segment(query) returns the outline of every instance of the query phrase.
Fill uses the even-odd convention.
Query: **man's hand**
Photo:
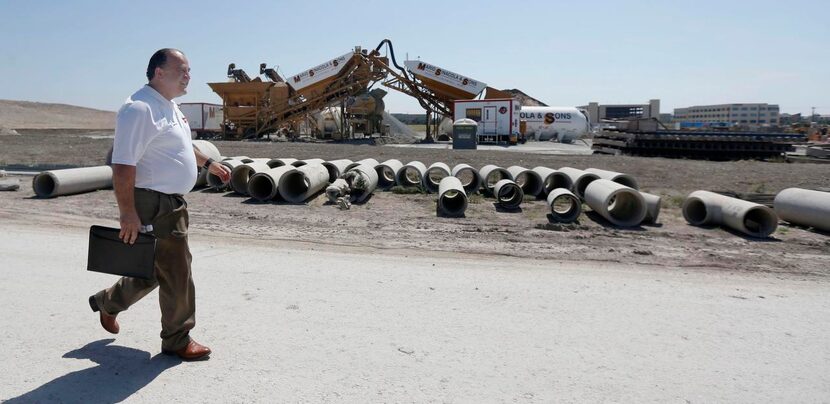
[[[209,172],[219,177],[223,183],[227,183],[230,181],[231,171],[228,167],[222,164],[217,162],[213,162],[209,167]]]
[[[122,214],[120,218],[120,230],[119,237],[124,243],[133,244],[137,240],[141,225],[140,219],[136,213],[128,214]]]

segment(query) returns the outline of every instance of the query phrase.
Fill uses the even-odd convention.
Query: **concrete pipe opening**
[[[292,201],[296,201],[309,191],[311,185],[309,179],[301,172],[295,171],[283,175],[283,177],[280,182],[281,189],[285,190],[283,197],[287,200]]]
[[[427,170],[423,182],[424,187],[428,192],[433,193],[437,192],[440,183],[443,178],[450,176],[450,169],[445,163],[433,163]]]
[[[557,188],[548,195],[547,201],[551,210],[551,215],[554,221],[568,223],[574,222],[580,215],[582,211],[581,202],[578,197],[569,191],[563,188]]]
[[[247,163],[234,168],[231,173],[231,182],[230,182],[232,190],[238,194],[247,195],[248,191],[248,183],[253,175],[271,169],[266,163],[260,162],[255,162],[253,163]]]
[[[293,165],[291,164],[297,161],[297,159],[289,158],[274,158],[276,159],[271,159],[266,163],[269,167],[274,168],[276,168],[288,165]]]
[[[380,163],[375,159],[371,158],[367,158],[352,163],[345,167],[344,173],[359,165],[363,165],[364,164],[369,166],[373,168],[377,166]]]
[[[317,158],[318,159],[312,159],[298,160],[291,163],[291,165],[295,167],[299,167],[310,164],[321,164],[325,163],[325,161],[321,159]]]
[[[644,215],[645,207],[641,197],[639,199],[636,194],[629,192],[617,192],[607,204],[607,211],[611,221],[622,226],[630,227],[639,225],[642,221]]]
[[[646,216],[647,212],[645,200],[638,191],[607,179],[597,179],[589,184],[585,191],[584,202],[598,214],[616,226],[625,227],[639,226]]]
[[[468,195],[477,192],[481,186],[481,178],[478,171],[474,168],[466,164],[459,164],[452,168],[451,175],[459,179],[465,191]]]
[[[496,184],[503,180],[510,180],[512,183],[512,176],[506,169],[493,165],[488,165],[483,167],[479,172],[482,179],[483,185],[486,191],[495,195],[494,188]]]
[[[378,176],[378,189],[387,190],[395,186],[397,182],[397,173],[403,168],[403,164],[399,160],[391,159],[383,162],[375,167],[376,172]]]
[[[705,224],[709,221],[709,213],[707,207],[701,199],[692,197],[686,199],[682,207],[682,212],[684,217],[688,223],[699,226]]]
[[[456,190],[451,190],[444,193],[439,199],[439,203],[443,212],[448,215],[457,216],[463,215],[468,205],[467,198],[465,194]]]
[[[408,164],[398,171],[396,181],[399,186],[408,187],[416,187],[422,185],[424,175],[426,174],[426,166],[422,163],[418,161],[413,161]]]
[[[585,192],[589,184],[596,180],[600,178],[593,174],[586,174],[580,177],[579,177],[574,186],[575,190],[576,190],[576,194],[584,198]]]
[[[567,176],[559,172],[555,172],[550,175],[544,180],[544,188],[549,192],[555,189],[561,188],[570,190],[573,185],[570,180]]]
[[[494,188],[494,194],[499,205],[506,209],[518,209],[524,198],[524,194],[521,188],[513,180],[504,179],[495,184]]]
[[[333,183],[337,179],[344,173],[346,172],[346,167],[353,163],[351,160],[345,159],[340,159],[338,160],[334,160],[323,162],[322,164],[328,172],[329,178],[328,182]]]
[[[35,194],[41,197],[51,197],[55,191],[56,187],[57,180],[52,173],[47,172],[45,173],[41,173],[34,177],[33,182],[33,187]]]
[[[250,180],[248,184],[248,191],[251,197],[261,201],[271,200],[277,193],[277,185],[272,178],[266,175],[261,175],[256,173]]]
[[[759,206],[748,210],[743,219],[743,224],[748,233],[754,237],[763,238],[767,237],[775,231],[777,227],[778,220],[777,216],[767,208]]]

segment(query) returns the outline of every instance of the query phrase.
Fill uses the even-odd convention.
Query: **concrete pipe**
[[[448,176],[441,179],[438,189],[438,199],[437,206],[439,211],[447,216],[452,216],[456,217],[463,216],[468,204],[467,196],[461,180],[454,176]]]
[[[266,171],[272,169],[264,162],[254,162],[252,163],[246,163],[233,168],[231,172],[231,181],[230,179],[231,189],[236,193],[244,195],[248,195],[248,183],[251,177],[252,176],[257,173]]]
[[[774,209],[778,216],[783,220],[794,224],[811,227],[825,231],[830,231],[830,192],[825,192],[796,188],[787,188],[778,193],[774,200]]]
[[[541,166],[531,169],[542,178],[543,186],[542,192],[545,194],[549,194],[553,189],[562,188],[569,190],[573,190],[573,184],[569,176],[556,170]]]
[[[313,159],[308,159],[295,161],[291,163],[292,166],[297,167],[310,164],[318,164],[322,165],[325,161],[325,160],[317,158]]]
[[[338,178],[333,181],[326,189],[326,195],[330,202],[337,202],[337,199],[344,196],[349,194],[350,190],[349,185],[346,180],[342,178]]]
[[[352,168],[345,173],[342,178],[346,180],[350,189],[350,201],[359,203],[365,201],[374,191],[377,187],[378,181],[378,175],[374,165],[367,164],[361,164]]]
[[[524,198],[524,194],[520,186],[510,179],[502,179],[495,184],[493,188],[493,193],[497,201],[497,204],[503,208],[511,210],[518,209]]]
[[[481,186],[482,180],[478,170],[467,164],[462,163],[453,167],[451,171],[451,175],[460,179],[466,193],[471,194],[478,192]]]
[[[436,162],[429,166],[425,174],[422,179],[422,184],[427,191],[427,192],[432,193],[438,192],[438,190],[441,179],[450,176],[450,169],[447,164],[440,162]]]
[[[644,198],[638,191],[615,182],[603,179],[596,179],[588,184],[585,190],[584,200],[592,209],[613,224],[622,227],[635,227],[641,224],[647,213],[646,204]]]
[[[219,177],[212,173],[208,173],[207,178],[207,182],[208,186],[217,190],[223,190],[228,187],[230,182],[223,182]],[[242,162],[244,161],[231,159],[222,161],[221,164],[229,168],[231,172],[237,167],[247,163]]]
[[[297,159],[291,158],[273,158],[275,159],[271,159],[266,163],[269,167],[274,168],[291,165],[293,166],[292,164],[297,161]]]
[[[558,170],[568,176],[572,184],[573,184],[572,191],[583,200],[585,199],[585,191],[588,185],[593,181],[599,179],[598,175],[586,171],[568,167],[563,167]]]
[[[279,182],[281,177],[287,172],[295,168],[289,165],[271,169],[253,174],[248,182],[248,194],[252,197],[260,201],[266,201],[278,198],[279,194]]]
[[[600,178],[610,180],[619,183],[635,190],[639,190],[638,184],[636,180],[633,176],[627,174],[611,171],[593,168],[588,168],[584,171],[596,174]]]
[[[514,180],[522,189],[525,194],[534,196],[541,195],[543,188],[543,182],[542,177],[533,171],[520,166],[511,166],[507,168]]]
[[[243,163],[248,163],[253,162],[255,161],[251,158],[247,156],[235,156],[231,157],[225,157],[223,161],[234,160],[238,160],[242,162]]]
[[[363,159],[352,163],[347,166],[345,172],[349,171],[349,169],[353,168],[361,164],[365,164],[370,166],[374,168],[375,167],[379,164],[378,161],[372,158],[366,158],[368,159]]]
[[[218,149],[211,142],[204,140],[193,140],[192,142],[193,146],[208,157],[216,161],[221,161],[222,157]],[[207,177],[208,171],[202,167],[199,167],[197,180],[194,188],[205,186],[207,183]]]
[[[661,198],[660,196],[642,192],[639,193],[643,196],[646,205],[646,209],[647,213],[644,219],[644,223],[657,223],[658,218],[661,206]]]
[[[352,160],[346,159],[340,159],[336,160],[332,160],[321,163],[328,170],[329,176],[329,182],[332,183],[337,179],[344,173],[346,172],[346,167],[354,162]]]
[[[577,196],[567,189],[563,188],[554,188],[547,196],[547,202],[551,210],[551,215],[554,221],[564,223],[571,223],[577,220],[582,211],[582,205],[581,201]]]
[[[421,185],[427,169],[425,165],[419,161],[413,161],[403,166],[402,170],[399,170],[396,176],[396,181],[397,185],[405,187],[416,187]]]
[[[753,237],[764,238],[773,233],[777,227],[778,217],[772,209],[762,205],[730,197],[707,191],[694,191],[684,201],[682,207],[684,217],[691,225],[724,225]]]
[[[279,194],[285,200],[292,203],[302,203],[321,190],[328,184],[328,171],[320,164],[310,164],[299,167],[295,167],[282,175],[279,182]]]
[[[494,165],[486,165],[478,171],[482,180],[482,185],[486,193],[493,194],[494,196],[494,188],[495,184],[504,179],[508,179],[512,181],[513,179],[509,171],[501,167]]]
[[[33,178],[32,186],[35,193],[38,197],[47,198],[86,192],[112,187],[112,180],[113,172],[111,166],[99,166],[45,171],[38,174]]]
[[[403,164],[399,160],[393,159],[389,159],[376,166],[375,169],[378,175],[378,189],[387,190],[395,186],[398,172],[403,168]]]

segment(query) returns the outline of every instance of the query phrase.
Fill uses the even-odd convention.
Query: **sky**
[[[227,81],[226,68],[231,61],[254,77],[263,61],[287,77],[352,50],[356,46],[373,49],[384,39],[391,39],[399,64],[409,56],[503,89],[516,88],[552,106],[579,106],[593,101],[603,104],[645,103],[654,98],[661,99],[661,113],[692,105],[760,102],[779,104],[783,113],[830,113],[830,1],[650,1],[429,1],[404,2],[362,1],[130,1],[112,0],[86,1],[0,0],[0,99],[62,103],[115,111],[131,93],[146,83],[145,72],[150,55],[161,47],[181,48],[190,61],[192,75],[188,93],[177,102],[222,102],[205,83]],[[420,106],[411,97],[389,90],[385,108],[391,112],[422,113]]]

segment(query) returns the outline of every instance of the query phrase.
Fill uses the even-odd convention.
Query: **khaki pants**
[[[112,315],[128,309],[133,304],[158,287],[162,329],[161,334],[163,350],[177,350],[187,345],[190,341],[189,332],[195,325],[195,289],[191,274],[191,264],[192,258],[188,245],[187,232],[189,219],[184,199],[178,195],[169,195],[146,189],[135,189],[135,204],[142,225],[153,225],[153,233],[156,237],[154,280],[146,280],[129,277],[123,277],[111,287],[96,294],[95,299],[100,309]]]

